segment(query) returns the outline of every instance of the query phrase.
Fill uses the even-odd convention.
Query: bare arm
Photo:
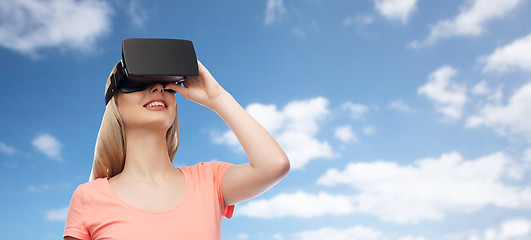
[[[284,151],[267,131],[238,104],[236,100],[228,93],[225,93],[219,97],[214,109],[213,110],[222,118],[235,134],[247,155],[249,163],[231,166],[225,174],[222,185],[222,190],[226,207],[255,197],[261,194],[278,182],[287,174],[290,168],[290,163]]]
[[[289,160],[284,151],[272,137],[255,119],[251,117],[229,93],[222,88],[203,65],[198,60],[199,76],[191,77],[180,86],[175,84],[169,84],[165,87],[174,89],[184,97],[208,108],[217,113],[231,129],[238,139],[249,159],[249,163],[231,166],[225,174],[222,184],[222,188],[225,204],[226,206],[231,205],[256,197],[267,190],[283,178],[288,172],[290,168]]]

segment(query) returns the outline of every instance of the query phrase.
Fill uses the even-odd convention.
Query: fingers
[[[178,85],[176,85],[176,89],[175,90],[184,97],[186,98],[190,98],[189,97],[190,90],[188,88]]]
[[[175,83],[167,83],[164,87],[167,89],[171,89],[186,97],[188,93],[189,90],[185,87],[179,85]]]
[[[204,67],[200,61],[198,60],[197,59],[198,65],[199,68],[203,67],[204,69]]]
[[[180,85],[177,84],[172,82],[168,83],[167,82],[164,86],[164,89],[171,89],[176,91],[176,87]]]
[[[197,60],[198,64],[199,75],[208,75],[209,73],[209,72],[199,60]]]

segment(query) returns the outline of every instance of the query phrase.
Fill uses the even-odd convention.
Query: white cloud
[[[241,147],[237,138],[233,132],[231,131],[227,131],[220,135],[219,134],[219,133],[212,132],[211,134],[211,138],[215,143],[222,144],[226,144],[234,147],[235,150],[242,152],[244,152],[244,151]]]
[[[523,160],[529,163],[531,163],[531,148],[529,148],[525,150],[524,153]]]
[[[237,235],[236,238],[239,239],[248,239],[249,237],[249,235],[245,233],[241,233]]]
[[[344,229],[338,229],[327,227],[316,230],[302,232],[294,234],[296,239],[305,240],[383,240],[385,239],[383,235],[380,231],[370,228],[362,226],[355,226],[350,228]]]
[[[472,92],[475,95],[485,95],[490,93],[491,91],[486,82],[487,81],[483,81],[477,84],[473,87]]]
[[[353,25],[356,25],[361,26],[370,24],[374,22],[374,17],[371,15],[362,15],[356,17],[350,16],[346,17],[343,22],[343,27],[349,27]]]
[[[254,200],[244,205],[239,207],[238,213],[246,216],[263,218],[294,217],[308,218],[325,215],[342,215],[352,213],[354,210],[351,197],[340,195],[332,195],[322,192],[316,194],[300,192],[290,194],[283,193],[267,200]]]
[[[58,161],[62,161],[61,152],[62,145],[58,140],[51,136],[47,134],[43,134],[39,136],[32,140],[32,145],[48,157]]]
[[[390,237],[378,230],[370,227],[360,226],[359,225],[344,229],[340,229],[329,227],[325,227],[317,230],[305,231],[293,234],[293,239],[308,240],[388,240],[392,239],[401,240],[425,240],[425,238],[423,237],[414,236]]]
[[[49,190],[53,188],[52,186],[44,184],[44,185],[37,186],[33,185],[31,185],[26,189],[30,192],[39,192]]]
[[[285,238],[284,237],[283,235],[279,233],[274,233],[276,234],[273,234],[272,238],[277,240],[281,240]]]
[[[32,185],[28,186],[27,191],[34,193],[51,190],[54,189],[61,189],[66,190],[72,187],[71,184],[65,183],[59,183],[61,184],[52,185],[44,184],[36,185]]]
[[[282,110],[277,110],[276,105],[264,105],[257,103],[251,104],[246,107],[246,111],[264,127],[277,141],[286,153],[290,160],[292,169],[302,168],[308,162],[313,159],[320,158],[333,158],[334,154],[331,147],[327,141],[320,141],[315,137],[319,130],[319,122],[323,121],[329,114],[328,104],[328,100],[322,97],[316,97],[316,98],[298,101],[293,101],[287,104]],[[220,135],[214,132],[211,136],[214,142],[231,146],[241,149],[240,144],[236,137],[230,129],[224,133]]]
[[[399,20],[403,23],[407,23],[410,16],[416,8],[416,4],[417,0],[374,0],[376,10],[385,17],[389,20]]]
[[[276,106],[272,104],[268,105],[258,104],[260,103],[255,103],[247,106],[246,111],[250,113],[257,121],[259,121],[262,126],[271,132],[276,132],[280,130],[285,124],[288,120],[287,114],[286,116],[283,111],[278,111]]]
[[[404,112],[409,112],[411,111],[411,107],[410,107],[400,99],[398,99],[393,101],[388,104],[388,107],[394,109]]]
[[[133,0],[128,4],[127,13],[129,16],[133,25],[139,28],[140,28],[144,27],[146,20],[147,22],[148,17],[147,10],[146,12],[145,6],[141,6],[138,0]]]
[[[298,169],[304,167],[310,160],[318,158],[332,158],[335,156],[330,145],[329,145],[327,141],[321,142],[313,136],[301,131],[287,131],[280,134],[276,138],[278,142],[282,147],[290,160],[291,166],[294,169]]]
[[[336,128],[335,133],[335,137],[345,143],[347,143],[353,141],[358,141],[358,139],[355,133],[352,131],[351,126],[345,125],[347,126],[343,126]]]
[[[15,148],[12,147],[2,142],[0,142],[0,152],[2,152],[6,154],[11,155],[15,153],[16,152]]]
[[[497,89],[491,89],[493,88],[489,87],[485,81],[483,81],[473,86],[471,93],[476,97],[475,101],[475,105],[479,108],[480,108],[486,104],[491,104],[498,105],[502,103],[502,100],[504,95],[503,91],[502,91],[505,86],[502,84],[495,88]]]
[[[447,235],[445,239],[450,240],[472,240],[476,239],[489,240],[518,240],[531,239],[531,220],[520,218],[507,220],[502,223],[496,227],[490,228],[480,231],[475,230],[456,234]]]
[[[68,207],[65,207],[60,209],[48,210],[46,213],[46,219],[52,221],[56,221],[54,220],[61,221],[66,221],[66,219],[68,211]]]
[[[412,236],[403,236],[405,237],[401,237],[396,240],[425,240],[425,238],[424,237]]]
[[[95,0],[51,0],[47,1],[31,0],[20,1],[14,0],[5,0],[0,2],[0,41],[0,45],[9,49],[31,56],[36,56],[39,49],[53,47],[57,47],[62,48],[66,47],[84,51],[88,51],[92,49],[96,39],[104,34],[110,29],[111,22],[110,16],[112,12],[111,8],[105,1]]]
[[[292,29],[292,33],[299,38],[304,39],[306,35],[306,33],[301,28],[297,27]]]
[[[356,212],[360,212],[375,215],[383,220],[401,224],[408,223],[415,223],[421,220],[440,220],[444,218],[447,211],[466,212],[475,211],[489,204],[499,207],[508,208],[531,208],[531,188],[523,188],[504,184],[503,180],[507,179],[518,180],[522,179],[524,171],[520,166],[503,153],[499,152],[473,160],[465,161],[459,153],[454,152],[442,155],[438,158],[427,158],[416,161],[412,164],[402,166],[396,163],[384,161],[351,163],[342,171],[330,169],[316,182],[321,185],[330,186],[341,184],[349,185],[361,193],[352,197]]]
[[[528,123],[531,118],[531,92],[531,83],[528,83],[516,91],[513,96],[512,95],[505,106],[499,103],[488,103],[484,104],[476,115],[468,118],[466,126],[470,128],[484,126],[492,128],[499,134],[503,136],[523,136],[531,142],[531,124]]]
[[[449,66],[443,66],[438,69],[429,75],[429,79],[427,83],[419,88],[416,92],[420,95],[424,95],[434,102],[438,111],[453,119],[457,119],[461,117],[462,109],[467,99],[465,86],[452,82],[451,79],[458,73],[455,69]]]
[[[283,0],[268,0],[267,3],[267,8],[266,8],[264,24],[266,25],[271,24],[275,22],[280,21],[281,17],[286,13],[286,10],[283,5]]]
[[[353,103],[349,101],[347,102],[346,102],[341,105],[341,109],[345,109],[349,112],[351,117],[353,120],[357,120],[363,118],[364,115],[368,113],[369,109],[370,110],[368,106],[361,104],[359,104]]]
[[[520,69],[528,71],[531,71],[531,54],[528,53],[531,52],[531,33],[528,36],[518,39],[509,44],[502,47],[497,48],[491,55],[484,57],[480,60],[486,63],[483,69],[483,72],[506,72],[511,70]]]
[[[461,7],[461,12],[452,19],[448,19],[440,21],[431,28],[429,36],[421,42],[417,41],[412,42],[410,46],[414,47],[431,46],[441,39],[456,36],[477,36],[483,34],[486,23],[496,18],[501,18],[505,16],[519,4],[523,0],[472,0],[466,1],[467,5]]]
[[[364,133],[368,135],[369,135],[373,134],[375,130],[373,129],[375,128],[368,126],[370,127],[365,127],[363,130]]]

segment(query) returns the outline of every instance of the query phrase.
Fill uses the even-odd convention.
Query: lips
[[[142,106],[146,107],[150,106],[151,107],[165,107],[167,106],[167,102],[163,99],[153,99],[149,101],[145,104]]]

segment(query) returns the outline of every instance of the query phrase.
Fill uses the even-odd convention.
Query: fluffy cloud
[[[265,15],[264,24],[267,25],[271,24],[277,21],[280,21],[281,17],[286,13],[286,10],[283,4],[283,0],[268,0],[267,3],[267,7],[265,13]]]
[[[386,162],[382,161],[351,163],[343,170],[330,169],[317,180],[317,184],[325,186],[348,185],[360,193],[353,195],[330,194],[323,192],[317,194],[300,192],[289,194],[280,194],[270,199],[254,200],[239,208],[242,215],[263,218],[296,217],[307,218],[329,215],[345,215],[357,213],[364,213],[376,216],[382,220],[400,224],[417,223],[422,220],[442,220],[448,211],[469,213],[480,209],[488,205],[504,208],[521,209],[531,209],[531,188],[505,184],[506,179],[515,182],[522,180],[526,169],[503,153],[499,152],[472,160],[464,160],[460,153],[452,152],[442,155],[438,158],[427,158],[418,160],[408,165],[400,165],[394,162]]]
[[[346,229],[339,229],[330,227],[326,227],[316,230],[306,231],[293,234],[291,239],[310,240],[355,240],[359,239],[368,240],[389,240],[393,239],[400,240],[424,240],[427,238],[420,236],[409,236],[394,237],[380,231],[380,230],[364,226],[354,226]],[[531,220],[520,218],[503,221],[499,226],[486,229],[481,231],[473,230],[465,232],[453,234],[449,234],[443,237],[446,240],[517,240],[529,239],[531,236]]]
[[[443,219],[446,211],[472,212],[490,204],[500,207],[513,208],[531,208],[531,188],[521,188],[504,184],[503,180],[508,178],[517,180],[523,178],[523,171],[521,167],[503,153],[495,153],[475,160],[465,161],[459,153],[453,152],[443,155],[439,158],[428,158],[419,160],[410,165],[401,166],[393,162],[350,163],[343,171],[331,169],[318,179],[318,184],[329,186],[345,184],[360,191],[359,195],[353,196],[353,200],[356,206],[356,211],[375,215],[384,220],[399,223],[414,223],[424,219],[437,220]]]
[[[47,211],[45,216],[47,220],[54,221],[65,221],[67,216],[68,211],[68,207],[66,207],[59,209],[55,209]]]
[[[531,163],[531,148],[527,148],[529,149],[524,150],[523,160],[527,163],[529,163],[527,164]]]
[[[520,219],[511,219],[503,222],[497,227],[489,228],[482,231],[470,231],[462,233],[448,235],[446,238],[448,240],[469,240],[473,239],[492,240],[516,240],[531,239],[531,220],[519,218]]]
[[[531,83],[528,83],[516,91],[508,100],[506,105],[502,105],[501,103],[487,103],[483,105],[477,114],[468,118],[466,126],[470,128],[484,126],[492,128],[499,134],[503,136],[523,136],[531,142],[531,124],[528,123],[531,118],[531,92]]]
[[[290,102],[281,110],[277,110],[276,105],[265,105],[257,103],[252,104],[246,107],[246,111],[255,119],[274,137],[284,150],[289,158],[293,169],[301,168],[308,162],[313,159],[320,158],[332,158],[334,155],[332,148],[327,141],[319,141],[315,136],[319,130],[319,122],[324,120],[329,115],[328,100],[322,97],[318,97],[312,99]],[[224,144],[242,149],[236,137],[230,129],[222,134],[213,133],[211,137],[217,143]]]
[[[412,13],[416,8],[417,0],[374,0],[376,10],[385,17],[390,20],[399,20],[403,23],[407,23],[409,18]]]
[[[394,109],[404,112],[409,112],[411,111],[411,107],[410,107],[400,99],[392,101],[388,105],[388,107]]]
[[[388,240],[392,239],[401,240],[424,240],[424,237],[404,236],[397,238],[391,238],[385,234],[378,230],[369,227],[361,226],[355,226],[345,229],[339,229],[328,227],[323,228],[316,230],[300,232],[300,233],[293,234],[294,239],[307,240]]]
[[[111,8],[105,1],[95,0],[50,0],[46,1],[32,0],[21,1],[13,0],[5,0],[0,2],[0,39],[0,45],[9,49],[28,55],[36,55],[37,50],[50,47],[67,47],[84,51],[91,50],[96,39],[108,31],[110,27],[110,22]]]
[[[453,68],[449,66],[443,66],[429,75],[429,79],[427,83],[419,88],[417,92],[420,95],[424,95],[434,102],[438,111],[453,119],[457,119],[461,117],[462,109],[467,99],[465,86],[457,84],[451,81],[451,78],[457,74],[457,71]]]
[[[242,152],[244,152],[240,145],[238,140],[234,133],[231,131],[227,131],[221,134],[220,134],[213,132],[211,134],[211,139],[216,143],[220,144],[224,144],[228,145],[233,146],[235,150]]]
[[[367,128],[366,126],[363,130],[364,133],[368,135],[369,135],[373,134],[375,130],[374,129],[373,127],[369,126]]]
[[[237,235],[236,238],[239,239],[248,239],[249,237],[249,235],[245,233],[241,233]]]
[[[244,215],[252,217],[269,218],[288,217],[286,216],[308,218],[324,215],[342,215],[354,212],[354,207],[351,197],[342,195],[333,195],[322,192],[317,194],[298,192],[291,194],[280,194],[270,199],[258,200],[254,200],[244,205],[239,207],[238,214]]]
[[[350,126],[346,125],[348,126],[343,126],[336,128],[335,133],[335,137],[345,143],[347,143],[353,141],[358,141],[358,139],[354,132],[352,131],[351,126]]]
[[[481,82],[477,84],[473,87],[472,92],[475,95],[485,95],[490,93],[491,91],[486,82],[484,81]]]
[[[415,41],[411,43],[411,47],[418,47],[434,45],[438,40],[455,36],[478,36],[484,32],[484,25],[488,22],[496,18],[500,18],[505,16],[519,4],[524,1],[520,0],[473,0],[469,1],[465,1],[468,5],[461,7],[461,12],[455,18],[440,21],[432,27],[429,36],[422,42]]]
[[[62,145],[58,140],[51,136],[47,134],[45,134],[38,136],[32,140],[32,144],[36,149],[44,154],[48,157],[58,161],[62,161],[61,152]]]
[[[2,152],[9,155],[14,154],[16,151],[13,147],[9,146],[6,144],[2,142],[0,142],[0,152]]]
[[[139,28],[140,28],[144,27],[145,23],[148,19],[148,15],[146,10],[144,6],[140,6],[142,5],[137,1],[139,0],[134,0],[130,1],[127,7],[127,13],[129,16],[133,25]]]
[[[291,34],[293,34],[299,38],[304,39],[306,36],[306,34],[304,30],[298,27],[294,27],[296,28],[293,28],[291,32],[293,33]]]
[[[350,16],[346,17],[343,21],[343,27],[349,27],[353,25],[361,26],[370,24],[374,22],[374,17],[371,15],[360,15],[362,16],[353,17],[355,16]]]
[[[30,192],[35,193],[52,190],[56,189],[67,190],[71,188],[73,186],[69,183],[59,183],[61,184],[49,185],[48,184],[32,185],[28,186],[27,191]]]
[[[511,43],[502,47],[497,48],[491,55],[482,58],[481,61],[485,62],[485,65],[482,72],[505,72],[516,69],[520,69],[528,71],[531,71],[531,54],[528,53],[531,52],[531,33],[528,36],[515,40]]]
[[[283,235],[279,233],[275,233],[272,237],[272,239],[278,239],[276,240],[284,239],[284,236]]]
[[[346,102],[341,105],[341,109],[345,110],[350,113],[350,115],[353,120],[357,120],[363,118],[363,116],[369,112],[369,107],[365,105],[353,103],[349,101],[350,102]]]
[[[301,232],[293,235],[297,238],[295,239],[306,240],[381,240],[385,239],[383,235],[380,231],[370,228],[362,226],[355,226],[347,229],[323,228],[316,230]]]

